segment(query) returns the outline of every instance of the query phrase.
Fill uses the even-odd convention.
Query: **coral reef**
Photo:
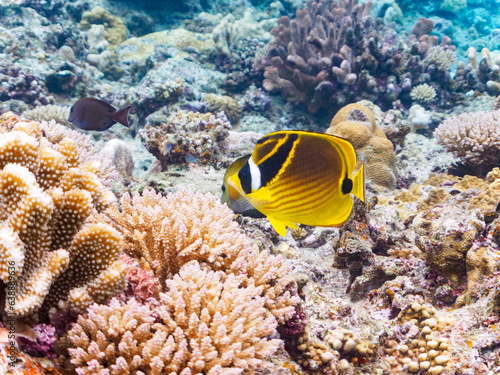
[[[223,141],[228,135],[228,131],[232,126],[223,112],[214,115],[211,113],[201,114],[199,113],[178,111],[178,113],[169,117],[157,127],[149,126],[138,131],[144,146],[159,160],[162,170],[167,170],[169,165],[193,162],[216,165],[220,161],[221,153],[219,146],[219,142]]]
[[[139,371],[146,374],[179,374],[202,373],[212,374],[230,371],[234,373],[252,373],[255,369],[266,368],[266,359],[278,349],[281,340],[266,338],[274,333],[277,325],[275,318],[264,306],[264,298],[259,296],[263,288],[244,282],[244,275],[229,275],[226,279],[221,272],[203,270],[196,261],[185,265],[173,279],[167,281],[168,293],[161,293],[159,307],[151,309],[147,306],[141,306],[132,300],[122,306],[116,299],[108,306],[92,305],[87,318],[80,316],[77,323],[68,334],[70,356],[78,374],[94,374],[109,368],[111,374],[128,373]]]
[[[83,13],[79,26],[82,30],[90,29],[92,25],[103,25],[102,31],[103,35],[109,44],[109,46],[104,46],[113,51],[115,47],[126,39],[127,39],[127,28],[121,19],[100,6],[96,6],[91,10]],[[89,43],[95,45],[98,43]]]
[[[332,120],[326,133],[339,136],[349,140],[355,149],[357,157],[357,164],[358,168],[363,162],[365,165],[365,172],[368,179],[381,186],[391,188],[395,186],[396,180],[396,176],[394,146],[387,138],[384,132],[379,128],[375,122],[375,118],[371,110],[360,104],[350,104],[340,109]]]
[[[67,126],[71,126],[71,124],[68,120],[70,109],[71,108],[57,105],[45,105],[43,106],[38,106],[31,110],[23,112],[22,117],[26,119],[40,122],[44,121],[48,122],[54,120],[58,123]]]
[[[238,124],[241,118],[242,114],[242,110],[241,106],[237,103],[235,99],[231,97],[226,95],[220,96],[213,94],[206,94],[204,99],[208,104],[208,110],[213,113],[218,113],[223,111],[233,126]]]
[[[421,17],[412,29],[413,35],[397,32],[390,26],[372,19],[370,15],[371,2],[360,4],[356,1],[308,0],[305,8],[297,12],[297,17],[291,20],[286,16],[279,18],[279,27],[272,30],[275,39],[270,48],[268,58],[257,62],[256,67],[265,66],[263,87],[268,91],[279,92],[289,102],[306,107],[311,114],[320,110],[335,111],[344,105],[364,99],[370,100],[384,109],[403,104],[409,106],[411,102],[410,93],[411,87],[426,83],[432,86],[438,94],[437,106],[448,107],[454,103],[477,83],[477,78],[464,71],[454,79],[450,79],[450,68],[457,58],[449,37],[443,36],[439,43],[439,37],[427,35],[434,29],[434,21]]]
[[[340,2],[321,0],[317,2],[308,0],[306,8],[298,11],[295,19],[291,20],[285,15],[278,20],[279,26],[271,31],[276,38],[270,50],[271,66],[266,67],[263,87],[269,91],[278,91],[289,101],[295,104],[304,104],[312,114],[328,104],[339,106],[348,104],[347,97],[334,95],[336,91],[345,95],[344,91],[355,91],[353,85],[360,80],[358,76],[360,72],[355,65],[355,57],[361,55],[366,46],[363,45],[366,37],[359,37],[363,33],[368,34],[369,20],[370,3],[357,5],[357,2]]]
[[[105,302],[124,288],[125,276],[124,264],[117,259],[122,247],[121,237],[112,227],[102,224],[83,225],[92,209],[103,210],[115,202],[114,196],[102,183],[94,172],[94,163],[80,163],[78,148],[71,138],[62,136],[55,142],[51,142],[49,125],[36,122],[22,122],[10,112],[0,117],[0,131],[2,135],[0,143],[0,213],[1,250],[2,254],[1,278],[9,292],[8,286],[15,282],[15,304],[6,304],[7,312],[22,317],[35,314],[43,306],[45,312],[56,305],[60,299],[68,300],[72,311],[81,312],[93,302]]]
[[[108,223],[123,233],[125,244],[124,251],[132,257],[140,260],[142,269],[151,270],[159,280],[165,291],[166,281],[178,273],[183,265],[191,261],[197,261],[206,268],[216,271],[222,271],[227,274],[246,275],[249,281],[262,288],[262,294],[265,298],[265,305],[276,317],[281,324],[293,315],[295,306],[298,302],[297,297],[291,294],[293,279],[289,274],[289,264],[280,257],[275,257],[250,246],[245,236],[239,232],[237,223],[232,220],[233,214],[231,210],[222,204],[214,197],[209,195],[191,194],[184,191],[176,194],[170,194],[164,197],[149,190],[145,190],[142,195],[136,194],[132,197],[125,193],[120,202],[121,212],[115,207],[111,207],[105,214],[96,215],[92,221]]]

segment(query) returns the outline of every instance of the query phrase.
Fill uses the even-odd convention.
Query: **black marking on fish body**
[[[259,139],[256,144],[260,144],[264,143],[270,139],[277,140],[285,138],[285,137],[289,135],[285,133],[278,134],[272,133],[269,134]]]
[[[347,194],[351,193],[351,192],[353,189],[353,181],[349,178],[346,176],[347,177],[343,180],[341,188],[342,193],[346,195]]]
[[[286,134],[286,139],[273,154],[258,166],[261,174],[261,187],[265,186],[277,175],[288,158],[295,142],[298,140],[299,135],[291,133],[293,134]]]
[[[243,167],[239,170],[238,175],[239,180],[244,193],[249,195],[252,191],[251,186],[252,185],[250,169],[249,162],[245,163]]]

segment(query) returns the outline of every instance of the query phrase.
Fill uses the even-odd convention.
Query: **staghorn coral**
[[[424,83],[417,86],[412,89],[410,95],[413,100],[422,103],[428,103],[434,100],[437,94],[436,93],[435,89],[431,86],[427,84]]]
[[[219,142],[223,141],[228,135],[231,125],[226,116],[223,112],[216,114],[209,113],[203,114],[199,113],[179,111],[177,114],[171,116],[163,122],[158,127],[147,126],[139,131],[140,138],[145,147],[159,160],[162,170],[166,170],[170,164],[181,164],[191,161],[195,161],[204,164],[208,164],[217,165],[221,156],[221,152],[219,148]]]
[[[434,132],[437,141],[473,170],[478,176],[483,176],[494,167],[500,166],[500,111],[491,112],[479,111],[472,113],[464,113],[458,116],[453,116],[442,122]]]
[[[390,188],[394,187],[396,180],[395,157],[392,142],[388,140],[383,131],[379,128],[375,122],[375,118],[371,110],[360,104],[349,104],[341,109],[332,120],[329,128],[325,133],[343,137],[350,141],[356,151],[358,168],[363,162],[365,165],[365,172],[368,179],[381,186]]]
[[[244,275],[225,277],[223,273],[203,270],[196,261],[185,265],[173,279],[167,281],[169,292],[161,294],[159,308],[142,306],[132,300],[123,306],[116,300],[112,301],[111,307],[92,305],[87,318],[80,316],[78,322],[68,334],[71,363],[77,367],[76,371],[78,375],[140,373],[149,375],[158,374],[248,374],[267,365],[266,359],[277,350],[280,340],[265,338],[275,332],[277,321],[264,307],[264,298],[259,296],[263,288],[244,282]]]
[[[1,255],[0,278],[4,283],[15,283],[15,304],[6,306],[8,312],[21,317],[35,314],[43,305],[43,312],[56,305],[60,299],[68,300],[71,310],[81,312],[93,301],[104,302],[124,288],[125,273],[124,264],[117,259],[122,247],[120,234],[111,227],[103,224],[83,225],[92,209],[104,210],[115,202],[113,194],[107,190],[93,171],[97,167],[92,163],[81,163],[76,143],[68,137],[59,138],[57,143],[52,143],[39,122],[22,122],[10,112],[0,117],[0,232],[0,251]]]
[[[114,205],[103,214],[96,214],[92,221],[109,223],[123,234],[125,242],[124,251],[130,256],[140,260],[144,269],[151,270],[161,283],[165,291],[166,281],[178,273],[184,264],[194,260],[207,269],[224,272],[228,275],[233,274],[245,274],[248,281],[263,289],[266,306],[281,323],[290,318],[295,311],[294,306],[300,301],[290,293],[293,280],[290,275],[290,265],[279,256],[275,257],[250,246],[245,236],[239,232],[238,225],[232,220],[234,213],[213,196],[188,193],[184,191],[163,197],[150,190],[145,190],[142,195],[136,194],[131,198],[126,192],[120,200],[121,213]]]

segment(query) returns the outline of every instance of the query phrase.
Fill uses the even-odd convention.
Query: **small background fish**
[[[68,121],[78,128],[85,130],[92,130],[101,131],[109,129],[114,124],[118,122],[127,127],[129,127],[128,118],[128,114],[132,106],[128,106],[117,111],[113,106],[101,100],[93,98],[83,98],[75,102],[71,109]]]

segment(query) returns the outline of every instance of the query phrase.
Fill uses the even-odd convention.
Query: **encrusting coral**
[[[276,319],[264,306],[266,301],[260,295],[263,289],[247,282],[244,275],[230,275],[226,278],[224,273],[204,270],[195,260],[185,265],[173,279],[167,281],[168,293],[161,293],[159,306],[142,306],[132,300],[124,306],[114,299],[109,306],[92,305],[87,316],[80,316],[77,323],[68,334],[70,359],[78,375],[103,374],[120,374],[141,373],[149,375],[158,374],[251,374],[255,369],[267,367],[266,359],[276,351],[280,344],[280,340],[266,338],[274,333],[277,325]]]
[[[461,281],[466,272],[466,256],[474,241],[479,238],[481,232],[484,228],[484,222],[477,211],[470,211],[447,206],[446,208],[435,206],[418,214],[413,221],[413,225],[416,235],[415,243],[423,253],[428,264],[450,279],[455,284]]]
[[[292,316],[299,301],[298,297],[292,293],[293,279],[290,274],[290,265],[280,257],[271,256],[266,252],[260,252],[256,246],[251,247],[245,235],[239,231],[237,223],[233,221],[233,212],[213,196],[189,193],[185,191],[167,195],[163,197],[150,190],[145,190],[141,196],[137,193],[131,198],[126,192],[120,200],[121,212],[113,205],[105,213],[96,215],[91,221],[108,223],[122,233],[125,241],[124,251],[129,255],[141,261],[142,268],[152,271],[166,291],[166,281],[176,275],[185,264],[191,261],[196,261],[206,270],[222,271],[226,274],[245,275],[247,282],[263,288],[262,293],[265,299],[265,305],[281,324]]]
[[[125,266],[118,258],[122,248],[122,238],[117,231],[105,224],[84,224],[92,209],[103,210],[115,202],[114,196],[102,183],[94,171],[99,168],[93,162],[81,163],[77,145],[71,138],[62,136],[52,143],[46,134],[55,134],[50,128],[58,125],[34,122],[23,122],[10,112],[0,116],[0,254],[0,277],[7,286],[15,283],[15,303],[6,305],[8,312],[20,317],[36,314],[43,304],[44,312],[56,305],[60,299],[67,301],[74,312],[81,312],[93,302],[104,303],[125,287]]]
[[[213,113],[220,113],[222,110],[230,121],[232,125],[236,125],[241,118],[242,114],[242,109],[236,100],[231,97],[226,95],[220,96],[213,94],[205,94],[204,100],[209,104],[209,110]]]
[[[394,187],[396,180],[395,155],[393,143],[388,140],[385,134],[377,125],[375,121],[375,117],[370,109],[360,104],[355,103],[343,107],[335,116],[332,120],[329,128],[326,133],[346,138],[352,144],[355,149],[357,157],[357,168],[363,163],[365,164],[366,177],[378,185],[390,188]]]

